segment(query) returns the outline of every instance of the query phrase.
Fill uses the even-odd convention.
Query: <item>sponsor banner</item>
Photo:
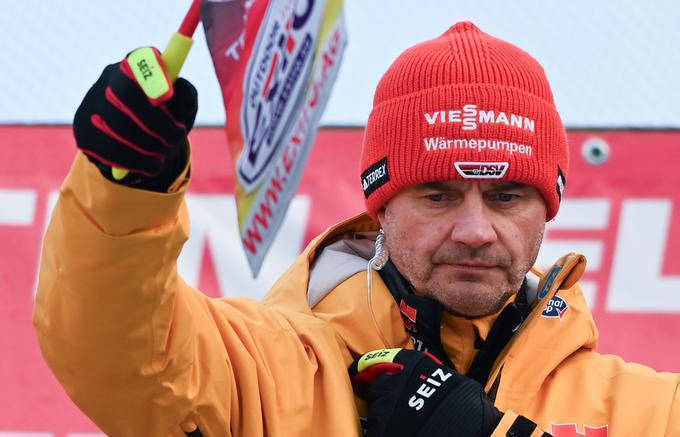
[[[207,41],[223,94],[227,117],[227,131],[232,159],[236,167],[236,199],[241,240],[253,275],[258,276],[265,255],[272,244],[298,186],[316,134],[317,126],[335,80],[346,42],[341,0],[241,0],[226,2],[209,0],[203,3],[202,12]]]
[[[558,258],[571,250],[585,254],[589,261],[581,284],[600,331],[599,352],[619,354],[626,360],[639,362],[662,371],[680,371],[680,349],[669,346],[669,340],[680,334],[680,191],[680,172],[674,171],[674,163],[680,162],[680,132],[602,131],[594,132],[570,132],[571,167],[566,179],[563,202],[557,218],[548,224],[538,263],[547,268]],[[71,437],[102,434],[70,401],[41,358],[31,319],[42,237],[58,189],[71,164],[75,151],[71,128],[55,126],[0,126],[0,321],[0,392],[0,435]],[[331,225],[363,210],[364,194],[359,178],[358,161],[363,133],[360,129],[320,129],[305,173],[257,279],[253,279],[241,246],[234,203],[236,172],[223,164],[230,159],[223,128],[197,128],[191,135],[193,146],[193,178],[187,200],[191,216],[191,235],[178,262],[182,276],[210,296],[238,296],[260,298],[310,240]],[[544,316],[570,317],[574,315],[558,301]],[[577,433],[595,432],[578,423]],[[586,424],[594,428],[604,424]]]

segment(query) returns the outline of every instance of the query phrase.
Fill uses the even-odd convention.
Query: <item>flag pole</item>
[[[200,0],[193,0],[191,5],[178,30],[172,36],[162,54],[162,58],[167,68],[168,74],[172,81],[176,80],[193,43],[193,35],[200,21]]]

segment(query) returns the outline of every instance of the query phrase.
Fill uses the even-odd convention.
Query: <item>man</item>
[[[183,197],[189,180],[189,149],[185,139],[195,117],[195,90],[182,78],[175,83],[174,96],[167,102],[148,102],[123,63],[108,66],[76,112],[73,129],[81,151],[64,184],[46,238],[34,318],[44,356],[73,401],[109,435],[360,436],[360,415],[369,436],[410,435],[535,436],[551,431],[555,436],[680,435],[678,377],[593,352],[599,335],[577,283],[586,266],[583,256],[568,253],[544,274],[533,267],[546,222],[557,214],[568,169],[566,136],[542,68],[533,58],[513,45],[485,34],[471,23],[458,23],[440,36],[410,48],[395,61],[379,83],[364,139],[361,166],[367,213],[338,224],[313,241],[260,304],[246,299],[210,299],[181,281],[175,263],[189,229]],[[111,175],[111,166],[132,170],[120,181]]]

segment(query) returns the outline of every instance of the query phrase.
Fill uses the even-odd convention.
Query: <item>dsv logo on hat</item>
[[[484,179],[501,179],[505,174],[509,166],[509,162],[456,162],[454,165],[457,171],[463,178]]]
[[[241,122],[244,140],[244,149],[237,167],[238,178],[246,190],[250,191],[258,186],[271,160],[276,156],[283,143],[282,138],[291,128],[304,104],[304,93],[300,91],[308,84],[313,65],[316,27],[323,12],[323,6],[314,1],[294,2],[290,1],[272,2],[265,17],[248,63],[243,84],[243,105],[241,109]]]

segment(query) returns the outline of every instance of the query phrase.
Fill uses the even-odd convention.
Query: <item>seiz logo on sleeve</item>
[[[420,375],[420,379],[424,381],[416,391],[416,395],[414,395],[409,399],[408,403],[410,407],[418,411],[425,405],[425,399],[430,398],[445,381],[452,376],[451,372],[445,373],[441,368],[437,368],[430,376]]]
[[[551,426],[551,432],[554,437],[578,437],[582,436],[587,437],[608,437],[608,425],[593,427],[587,425],[583,425],[584,433],[579,432],[575,423],[553,424]]]

